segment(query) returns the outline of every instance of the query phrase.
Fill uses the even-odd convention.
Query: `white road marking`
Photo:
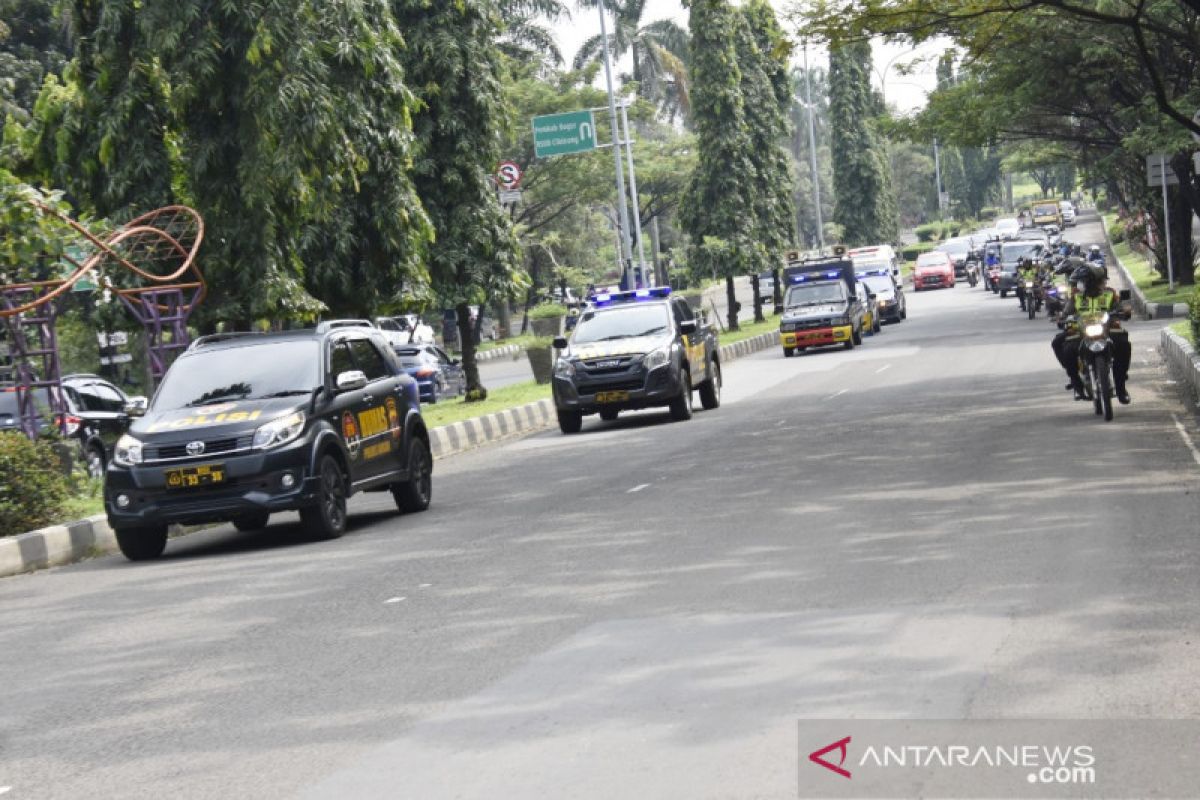
[[[384,601],[385,604],[395,604],[400,602],[406,599],[405,597],[393,597]]]
[[[1176,414],[1171,414],[1176,427],[1197,464],[1200,465],[1200,449],[1198,449],[1185,427]]]
[[[839,397],[848,392],[848,389],[844,389],[826,398],[827,401],[833,400]]]
[[[11,791],[12,787],[10,786],[4,786],[0,787],[0,795],[6,794],[7,793]]]
[[[630,489],[627,493],[637,493],[641,491],[650,486],[650,484],[641,484]]]
[[[875,374],[879,374],[891,368],[892,364],[887,364],[877,370]]]
[[[424,583],[419,585],[419,588],[428,588],[432,586],[432,584],[428,583]]]

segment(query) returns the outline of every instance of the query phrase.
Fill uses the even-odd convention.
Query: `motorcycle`
[[[1024,292],[1023,296],[1023,300],[1028,316],[1029,321],[1035,319],[1037,311],[1040,307],[1042,303],[1040,287],[1036,281],[1027,278],[1023,283]]]
[[[1052,322],[1059,322],[1069,299],[1069,288],[1064,284],[1056,284],[1048,280],[1044,286],[1043,292],[1047,314]]]
[[[1107,312],[1100,316],[1078,320],[1080,335],[1079,356],[1079,374],[1084,384],[1086,394],[1093,402],[1095,414],[1110,422],[1113,418],[1113,346],[1110,334],[1110,326],[1112,319]]]
[[[973,259],[966,262],[966,275],[969,286],[973,288],[979,283],[979,263]]]

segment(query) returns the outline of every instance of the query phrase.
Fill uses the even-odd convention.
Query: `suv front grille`
[[[243,436],[209,440],[202,440],[205,446],[204,453],[192,457],[187,451],[187,446],[190,442],[174,443],[147,447],[144,456],[146,461],[176,460],[194,457],[200,459],[216,455],[226,454],[250,448],[253,440],[253,434],[248,434]]]

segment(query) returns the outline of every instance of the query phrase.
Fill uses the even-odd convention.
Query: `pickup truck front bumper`
[[[822,346],[840,344],[850,340],[853,334],[852,325],[836,326],[788,332],[781,332],[781,343],[784,348],[792,348]]]

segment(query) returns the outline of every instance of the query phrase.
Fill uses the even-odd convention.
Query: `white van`
[[[901,263],[898,255],[892,246],[884,244],[850,249],[846,254],[852,261],[856,272],[882,268],[886,267],[897,281],[900,282],[900,271]]]

